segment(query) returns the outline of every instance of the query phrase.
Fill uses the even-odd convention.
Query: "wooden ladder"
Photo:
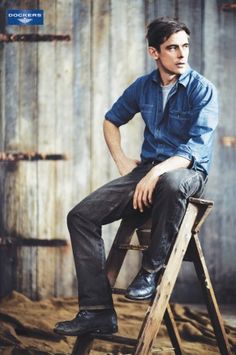
[[[168,258],[165,268],[157,286],[155,297],[151,300],[143,322],[137,339],[133,339],[115,335],[110,335],[87,334],[79,337],[78,336],[73,349],[72,355],[84,355],[89,354],[94,338],[111,342],[129,345],[133,347],[133,354],[138,355],[152,354],[152,345],[158,333],[163,319],[164,319],[176,355],[184,354],[180,338],[169,303],[170,297],[183,261],[184,260],[193,262],[201,286],[220,352],[223,355],[227,355],[231,354],[230,348],[219,309],[210,279],[198,236],[200,228],[206,219],[212,208],[213,202],[201,199],[194,198],[190,198],[181,226]],[[134,218],[128,218],[122,220],[106,262],[107,273],[111,286],[114,287],[117,278],[128,249],[132,249],[145,250],[150,232],[150,221],[149,221],[137,229],[139,222]],[[140,244],[139,247],[130,245],[133,234],[136,230]],[[123,293],[125,291],[113,288],[114,293]]]

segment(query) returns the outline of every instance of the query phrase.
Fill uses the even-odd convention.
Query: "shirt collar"
[[[189,81],[189,76],[192,70],[190,66],[188,66],[187,70],[182,74],[179,77],[177,82],[181,84],[185,87],[186,87]],[[161,84],[161,80],[159,70],[157,69],[151,73],[151,77],[153,81],[160,85]]]

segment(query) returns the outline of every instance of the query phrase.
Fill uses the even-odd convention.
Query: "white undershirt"
[[[167,101],[169,92],[170,92],[172,88],[175,84],[176,83],[170,83],[169,85],[163,86],[162,87],[163,103],[163,111],[164,111]]]

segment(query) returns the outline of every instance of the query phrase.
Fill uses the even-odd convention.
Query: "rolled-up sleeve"
[[[218,121],[218,104],[217,93],[216,88],[212,85],[203,86],[202,84],[197,88],[195,89],[191,95],[192,109],[191,111],[192,123],[191,127],[189,131],[189,140],[184,144],[180,144],[175,151],[174,155],[180,156],[192,161],[192,168],[196,169],[204,163],[208,163],[211,157],[212,147],[214,134]]]
[[[140,111],[138,101],[139,103],[140,87],[140,79],[137,79],[134,83],[129,86],[118,99],[113,105],[109,111],[105,113],[105,118],[113,123],[118,127],[125,124],[134,117],[134,115]]]

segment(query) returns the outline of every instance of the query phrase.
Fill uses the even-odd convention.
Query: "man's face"
[[[184,31],[180,31],[175,33],[168,38],[164,43],[160,45],[160,51],[155,50],[155,54],[159,70],[172,75],[175,74],[179,75],[184,73],[187,67],[187,63],[189,54],[189,39],[187,33]]]

